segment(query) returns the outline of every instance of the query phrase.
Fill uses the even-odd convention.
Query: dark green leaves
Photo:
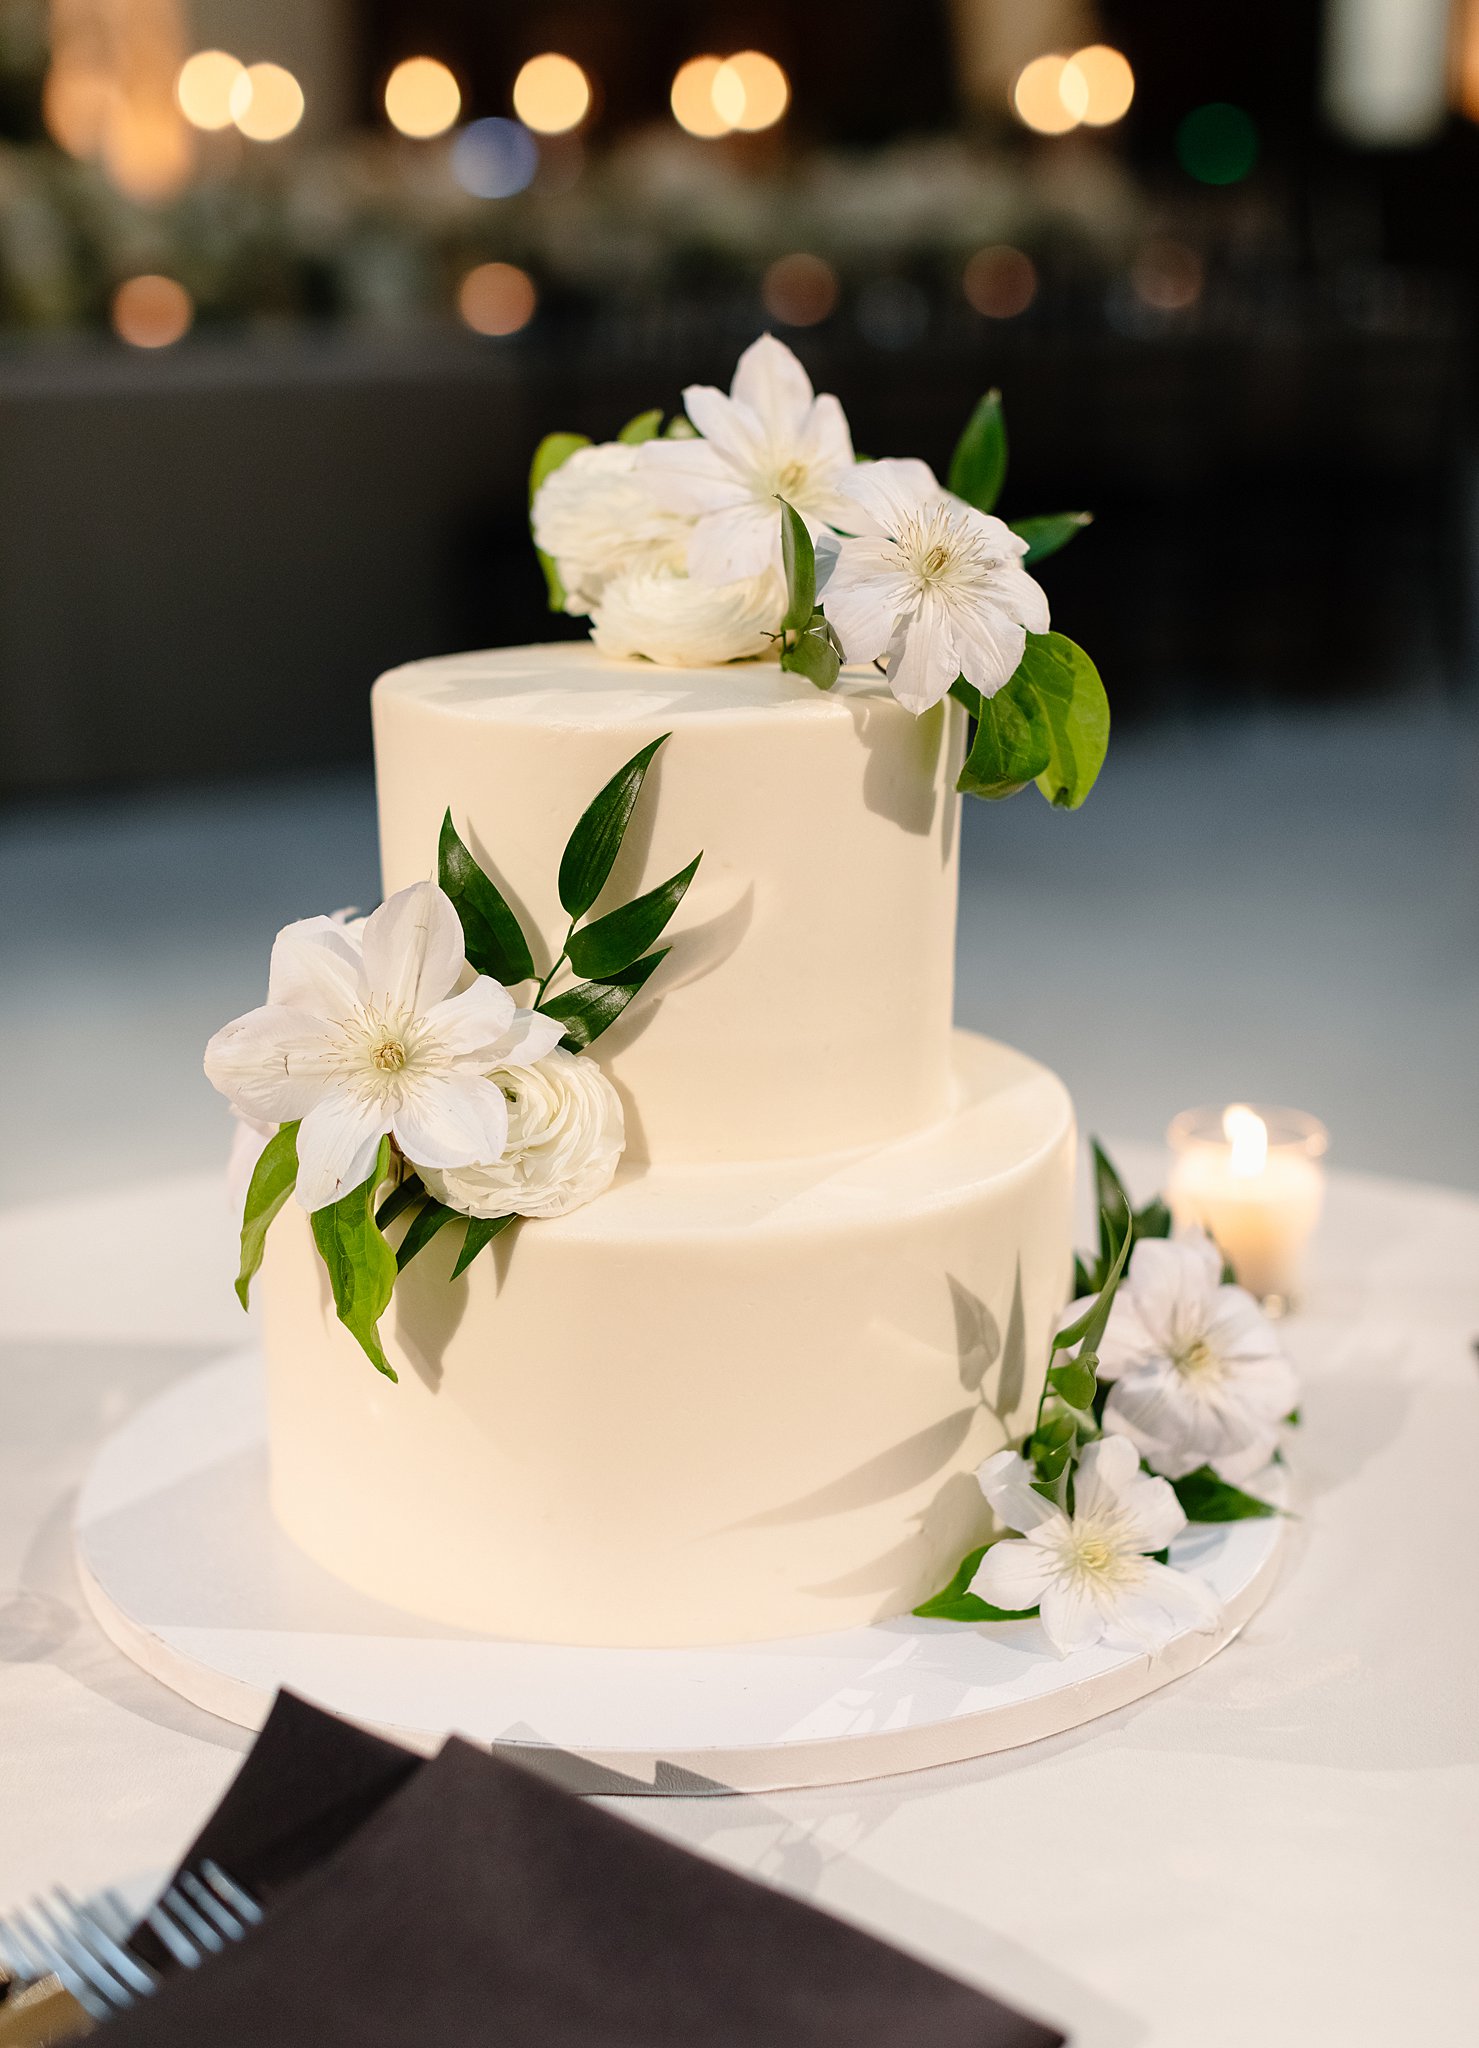
[[[382,1231],[409,1207],[424,1198],[425,1188],[418,1175],[411,1172],[393,1188],[391,1192],[381,1203],[376,1212],[375,1219],[377,1225]]]
[[[1032,690],[1019,684],[1019,673],[991,697],[977,698],[979,711],[974,738],[956,786],[963,793],[995,801],[1009,797],[1040,776],[1051,760],[1052,748],[1048,727]]]
[[[946,1587],[913,1610],[917,1617],[967,1622],[1006,1621],[1027,1618],[1037,1613],[1037,1608],[1018,1611],[1000,1610],[968,1591],[969,1585],[990,1545],[982,1545],[967,1555]]]
[[[1053,515],[1031,517],[1009,522],[1013,532],[1028,542],[1028,551],[1022,559],[1024,566],[1030,566],[1057,553],[1093,520],[1093,514],[1086,512],[1072,512]]]
[[[245,1201],[241,1231],[240,1271],[234,1287],[244,1310],[248,1307],[249,1285],[261,1264],[267,1230],[293,1190],[298,1173],[297,1138],[299,1125],[297,1121],[285,1124],[267,1141],[254,1169]]]
[[[1097,1385],[1095,1372],[1080,1360],[1075,1359],[1050,1367],[1047,1381],[1067,1406],[1082,1413],[1088,1413],[1091,1409]]]
[[[1272,1504],[1257,1498],[1222,1480],[1206,1465],[1171,1484],[1189,1522],[1214,1523],[1274,1516],[1282,1512]]]
[[[584,916],[598,897],[614,865],[648,769],[656,753],[670,735],[664,734],[644,747],[613,776],[582,815],[568,841],[560,865],[558,881],[560,901],[573,920]]]
[[[397,1272],[403,1271],[406,1267],[444,1226],[458,1216],[460,1212],[429,1198],[414,1216],[396,1252]]]
[[[1165,1202],[1156,1196],[1139,1211],[1132,1211],[1129,1196],[1112,1161],[1097,1140],[1090,1140],[1095,1183],[1095,1198],[1100,1220],[1098,1256],[1092,1268],[1083,1259],[1076,1260],[1076,1291],[1080,1294],[1095,1293],[1103,1285],[1128,1227],[1132,1246],[1143,1238],[1165,1238],[1171,1234],[1173,1218]]]
[[[835,634],[818,610],[813,616],[813,623],[783,652],[780,665],[784,671],[802,675],[819,689],[828,690],[835,684],[841,666],[841,648]]]
[[[584,1050],[614,1023],[671,949],[664,947],[603,980],[584,981],[541,1004],[542,1011],[558,1020],[565,1026],[564,1048],[576,1053]]]
[[[638,898],[570,935],[565,954],[575,972],[593,980],[612,980],[650,949],[667,925],[686,892],[702,856],[698,855],[680,872]]]
[[[381,1142],[376,1164],[367,1181],[336,1203],[315,1212],[311,1218],[314,1238],[328,1273],[338,1316],[379,1371],[394,1381],[398,1377],[384,1354],[378,1335],[378,1323],[389,1304],[397,1272],[396,1256],[377,1226],[373,1213],[375,1194],[390,1171],[390,1141],[385,1137]]]
[[[528,944],[517,918],[490,878],[484,873],[454,828],[449,809],[443,821],[439,845],[439,883],[454,904],[462,925],[467,958],[474,970],[509,986],[533,977],[535,971]]]
[[[953,453],[948,476],[949,490],[984,512],[992,512],[998,500],[1007,474],[1008,450],[1000,392],[992,389],[978,403]]]
[[[1013,682],[1024,681],[1036,699],[1050,736],[1050,758],[1036,778],[1043,795],[1057,808],[1075,809],[1084,802],[1103,764],[1108,746],[1110,718],[1109,703],[1096,667],[1085,652],[1062,634],[1028,635],[1023,658]]]
[[[531,466],[529,481],[529,502],[532,509],[534,499],[543,481],[581,448],[590,445],[589,437],[581,434],[556,432],[546,435],[538,445]],[[549,606],[552,611],[563,611],[566,593],[552,558],[541,550],[535,549],[546,580]]]
[[[460,1276],[478,1255],[493,1239],[517,1220],[512,1214],[490,1219],[469,1218],[463,1245],[458,1255],[451,1277],[455,1279]]]
[[[630,445],[640,444],[656,437],[662,425],[663,413],[661,408],[655,408],[638,414],[628,421],[619,431],[617,437],[618,441]]]
[[[783,633],[800,633],[810,625],[816,604],[815,558],[813,543],[805,523],[791,505],[781,500],[781,542],[788,601],[782,624]]]

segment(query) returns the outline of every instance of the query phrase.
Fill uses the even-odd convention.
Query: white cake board
[[[582,1790],[682,1794],[776,1790],[847,1782],[958,1761],[1052,1736],[1123,1706],[1196,1669],[1236,1634],[1272,1589],[1283,1522],[1269,1518],[1191,1529],[1173,1547],[1174,1560],[1197,1571],[1222,1598],[1223,1618],[1215,1634],[1181,1633],[1156,1655],[1097,1648],[1059,1659],[1035,1620],[978,1627],[903,1618],[855,1630],[762,1643],[679,1650],[588,1649],[491,1639],[426,1622],[370,1600],[315,1566],[278,1528],[269,1511],[260,1359],[241,1352],[196,1372],[137,1412],[100,1450],[79,1496],[75,1540],[83,1587],[101,1627],[138,1665],[207,1711],[246,1728],[260,1726],[280,1686],[425,1751],[450,1732],[523,1750],[528,1761]]]

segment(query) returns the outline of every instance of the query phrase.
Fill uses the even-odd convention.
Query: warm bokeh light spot
[[[693,58],[681,66],[673,81],[670,97],[672,111],[680,126],[691,135],[705,139],[713,139],[732,132],[733,125],[719,110],[714,101],[714,85],[723,66],[722,60],[712,55]]]
[[[1246,178],[1255,166],[1259,151],[1258,131],[1251,117],[1239,106],[1217,102],[1199,107],[1185,117],[1177,130],[1176,153],[1183,168],[1199,182],[1216,185],[1232,184]]]
[[[187,120],[198,129],[209,132],[221,131],[232,125],[231,93],[246,68],[237,58],[224,51],[212,49],[195,53],[184,62],[177,77],[175,89],[177,101]]]
[[[1108,45],[1098,44],[1079,50],[1067,62],[1059,89],[1066,106],[1082,99],[1083,111],[1076,117],[1087,125],[1100,127],[1112,125],[1124,117],[1133,101],[1135,86],[1133,70],[1124,55]]]
[[[521,68],[513,86],[513,105],[521,121],[534,132],[548,135],[565,134],[579,126],[591,108],[593,94],[590,81],[579,64],[563,54],[548,52],[529,59]]]
[[[802,327],[815,325],[824,320],[835,310],[839,295],[839,280],[831,265],[817,255],[796,251],[769,264],[762,281],[761,296],[767,313],[780,324]]]
[[[463,277],[458,292],[458,309],[463,322],[475,332],[488,336],[504,336],[517,332],[528,324],[536,308],[537,294],[533,281],[523,269],[507,263],[494,261],[476,266]]]
[[[456,79],[448,67],[432,57],[419,56],[403,60],[394,67],[385,85],[384,104],[388,119],[398,132],[413,139],[429,139],[445,133],[456,121],[461,108],[461,93]]]
[[[1196,250],[1170,238],[1154,237],[1145,243],[1135,258],[1130,275],[1133,288],[1144,304],[1164,313],[1184,311],[1196,302],[1202,292],[1204,275],[1202,261]]]
[[[770,56],[755,50],[745,50],[724,61],[714,75],[710,90],[714,110],[730,128],[746,132],[757,132],[775,125],[786,112],[790,99],[790,84],[784,69]]]
[[[1063,55],[1043,55],[1029,62],[1018,75],[1012,90],[1012,103],[1019,119],[1034,132],[1047,135],[1065,134],[1080,123],[1088,106],[1088,86],[1081,73],[1072,68]]]
[[[116,98],[116,87],[107,72],[74,63],[54,62],[45,75],[42,94],[42,117],[49,136],[65,151],[81,160],[94,157],[100,149]]]
[[[1011,245],[1001,244],[979,249],[966,263],[962,279],[963,295],[974,310],[986,317],[1007,320],[1024,312],[1036,296],[1038,280],[1035,266],[1027,255]]]
[[[246,68],[232,86],[229,99],[231,117],[238,130],[250,140],[270,142],[285,138],[297,127],[304,113],[304,96],[296,78],[286,68],[270,63],[259,63]]]
[[[128,279],[117,287],[111,302],[111,322],[118,337],[135,348],[152,349],[167,347],[184,337],[193,322],[194,308],[189,294],[176,280],[159,274],[144,274]]]

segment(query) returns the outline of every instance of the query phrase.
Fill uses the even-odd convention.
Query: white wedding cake
[[[345,1328],[304,1210],[289,1203],[267,1241],[263,1272],[273,1505],[280,1524],[311,1557],[362,1591],[436,1622],[517,1638],[577,1644],[685,1645],[838,1630],[901,1614],[935,1591],[990,1524],[975,1468],[1032,1426],[1054,1322],[1069,1292],[1074,1116],[1062,1083],[1023,1054],[951,1026],[964,709],[949,697],[919,715],[867,671],[825,690],[769,661],[666,668],[567,643],[416,662],[380,678],[373,703],[385,895],[434,879],[444,815],[549,956],[567,924],[555,877],[581,807],[641,749],[667,735],[600,902],[629,900],[704,855],[665,936],[670,952],[590,1053],[619,1094],[626,1144],[615,1179],[597,1198],[502,1234],[451,1283],[459,1235],[444,1229],[404,1268],[378,1331],[394,1384]]]

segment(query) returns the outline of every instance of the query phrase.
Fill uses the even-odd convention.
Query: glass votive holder
[[[1236,1272],[1239,1283],[1259,1299],[1271,1315],[1285,1314],[1298,1303],[1304,1251],[1322,1212],[1325,1184],[1323,1161],[1329,1135],[1319,1120],[1306,1112],[1282,1107],[1242,1104],[1184,1110],[1173,1119],[1166,1136],[1173,1155],[1166,1197],[1177,1225],[1200,1224],[1213,1237]]]

